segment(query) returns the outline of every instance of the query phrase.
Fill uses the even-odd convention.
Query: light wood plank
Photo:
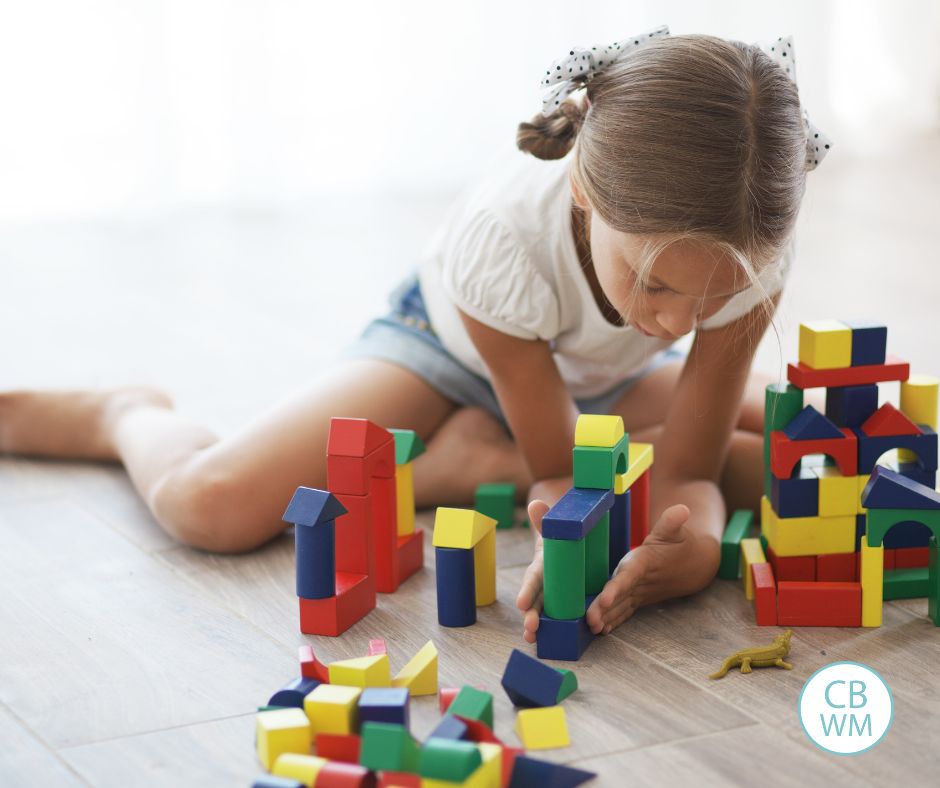
[[[80,777],[64,763],[59,754],[50,749],[13,716],[8,709],[0,704],[0,783],[7,788],[25,788],[29,786],[52,785],[69,787],[87,785]]]

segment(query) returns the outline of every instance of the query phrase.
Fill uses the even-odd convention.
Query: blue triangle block
[[[862,493],[861,502],[864,507],[874,509],[940,510],[940,493],[924,485],[882,466],[876,466]]]
[[[808,405],[795,417],[788,424],[784,429],[785,434],[792,440],[798,441],[803,440],[815,440],[845,437],[841,430],[828,419],[816,410],[812,405]]]
[[[510,781],[509,788],[573,788],[596,777],[594,773],[562,765],[538,760],[525,755],[519,755],[515,760]]]
[[[312,526],[320,523],[334,520],[348,511],[330,492],[301,486],[297,489],[282,518],[286,522],[301,526]]]

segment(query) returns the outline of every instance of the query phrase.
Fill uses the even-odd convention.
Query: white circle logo
[[[863,752],[877,745],[890,728],[893,716],[893,700],[888,686],[878,673],[867,666],[852,662],[838,662],[820,668],[805,683],[798,701],[798,712],[803,729],[811,741],[825,751],[841,755],[851,755]]]

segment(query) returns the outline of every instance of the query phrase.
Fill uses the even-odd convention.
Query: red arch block
[[[812,440],[791,441],[782,430],[770,432],[770,457],[772,474],[780,478],[789,478],[797,461],[805,456],[813,454],[824,454],[833,458],[844,476],[857,476],[858,460],[858,441],[851,429],[845,428],[840,430],[844,437]]]

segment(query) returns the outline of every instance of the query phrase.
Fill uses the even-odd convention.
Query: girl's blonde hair
[[[697,240],[723,248],[741,265],[751,282],[757,285],[757,272],[782,256],[791,236],[805,186],[806,135],[797,89],[786,73],[757,47],[698,34],[657,39],[619,58],[587,84],[586,101],[570,96],[552,114],[518,125],[517,147],[542,159],[560,159],[575,147],[570,174],[599,216],[615,230],[649,237],[639,274],[643,280],[660,250],[679,239]]]

